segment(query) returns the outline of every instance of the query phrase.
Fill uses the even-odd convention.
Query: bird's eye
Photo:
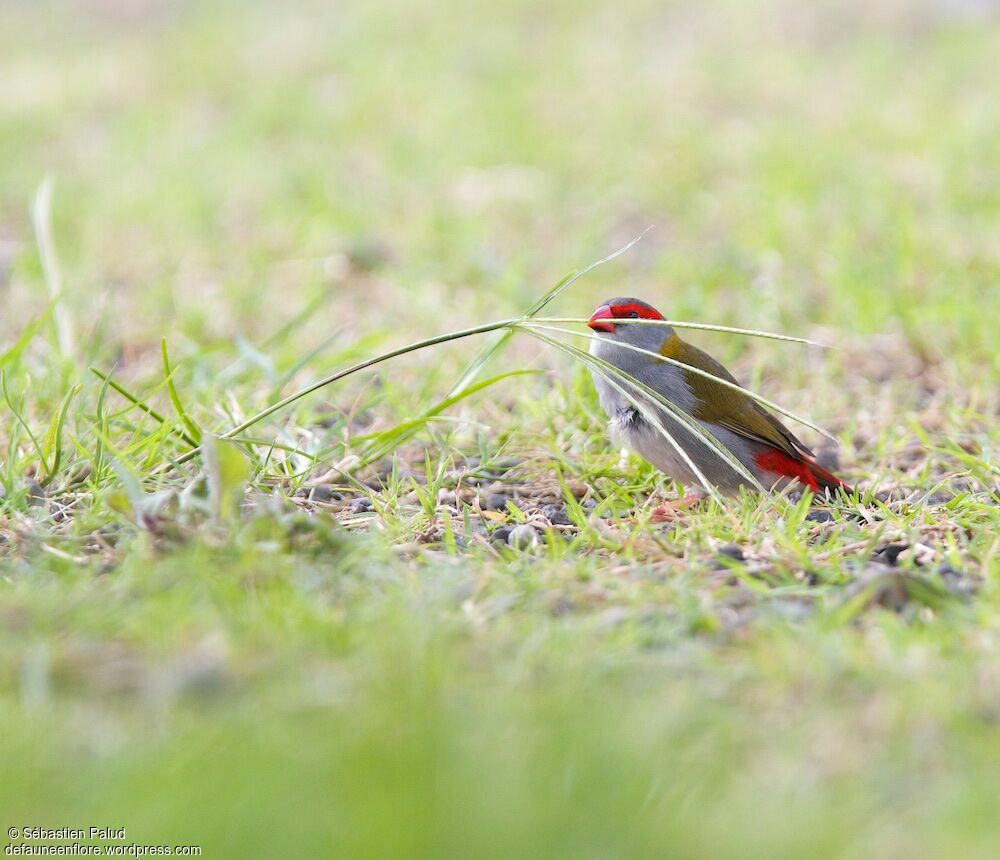
[[[633,310],[627,314],[628,319],[629,318],[636,319],[640,316],[638,312]]]

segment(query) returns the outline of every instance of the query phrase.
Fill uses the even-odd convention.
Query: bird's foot
[[[693,507],[701,502],[708,496],[704,493],[690,493],[681,498],[661,504],[651,513],[650,522],[655,523],[670,522],[676,519],[683,510]]]

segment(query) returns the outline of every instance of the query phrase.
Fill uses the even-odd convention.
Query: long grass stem
[[[472,336],[517,326],[521,319],[507,319],[452,332],[415,342],[364,361],[325,377],[295,392],[252,416],[219,437],[223,439],[230,439],[240,434],[261,421],[317,390],[348,376],[388,360],[428,347]],[[201,451],[201,446],[196,446],[172,462],[179,465],[189,461]]]

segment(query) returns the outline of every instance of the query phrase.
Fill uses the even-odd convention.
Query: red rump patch
[[[626,318],[632,313],[636,313],[639,318],[655,320],[662,320],[663,318],[661,314],[653,308],[636,303],[630,303],[626,304],[619,304],[613,305],[610,309],[614,317],[618,319]]]
[[[821,488],[841,488],[850,493],[850,488],[831,473],[813,462],[803,459],[796,459],[782,451],[775,449],[769,449],[755,456],[754,461],[761,470],[798,480],[816,493]]]

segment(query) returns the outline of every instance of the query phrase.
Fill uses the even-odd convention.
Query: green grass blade
[[[202,431],[189,416],[183,406],[173,380],[173,372],[169,361],[166,338],[161,338],[161,352],[166,384],[171,402],[180,419],[187,430],[190,438],[197,445],[202,435]]]
[[[0,369],[0,393],[2,393],[3,398],[18,424],[20,425],[27,435],[36,451],[42,466],[42,471],[47,475],[50,471],[49,466],[43,449],[21,412],[21,408],[15,405],[8,392],[7,385],[6,374],[4,370]]]
[[[616,346],[649,356],[664,363],[670,364],[712,380],[721,385],[744,394],[756,402],[829,438],[834,441],[838,441],[834,435],[825,429],[744,387],[720,378],[708,372],[652,351],[619,341]],[[526,326],[592,340],[597,340],[600,336],[587,332],[583,332],[551,326],[539,325],[533,322],[525,322]]]
[[[213,519],[216,523],[236,521],[247,483],[251,475],[250,465],[237,444],[231,441],[219,439],[209,434],[204,439],[204,471],[207,481],[209,504]]]
[[[483,350],[472,362],[449,393],[450,398],[459,395],[467,388],[486,365],[508,342],[514,328],[521,320],[509,319],[473,327],[422,340],[366,360],[315,382],[260,411],[223,434],[218,438],[231,439],[268,417],[311,393],[336,381],[385,361],[428,347],[466,337],[507,329],[496,342]],[[537,301],[525,315],[530,318],[535,315],[564,290],[585,274],[625,253],[638,242],[644,234],[640,234],[636,238],[607,256],[565,277]],[[171,461],[176,465],[184,464],[199,453],[198,445],[193,443],[192,450]]]
[[[329,375],[297,391],[278,402],[260,411],[220,436],[223,439],[231,439],[273,414],[296,402],[306,396],[332,383],[391,359],[428,347],[480,334],[487,333],[516,325],[520,320],[508,319],[456,331],[415,342],[381,354]],[[200,449],[195,445],[191,450],[175,459],[173,463],[178,465],[187,462],[198,454]]]
[[[167,418],[146,403],[143,399],[129,391],[113,379],[110,375],[94,367],[90,367],[91,371],[119,394],[155,421],[161,424],[169,423]],[[171,425],[171,432],[179,436],[190,445],[194,447],[198,444],[184,429]]]
[[[495,356],[502,352],[513,335],[513,331],[509,329],[500,333],[492,342],[485,345],[475,356],[449,391],[449,396],[459,394],[474,381]]]
[[[573,271],[565,276],[540,298],[526,311],[524,318],[529,319],[534,317],[562,292],[589,272],[615,259],[628,251],[647,233],[648,229],[625,245],[601,259],[591,263],[582,269]],[[472,360],[448,394],[456,394],[460,392],[476,378],[495,356],[505,348],[514,332],[509,329],[498,336],[493,343],[485,345]]]
[[[640,241],[652,227],[647,227],[644,231],[623,246],[597,261],[593,262],[582,269],[573,272],[567,275],[537,301],[527,312],[526,317],[530,318],[534,317],[552,301],[578,280],[593,270],[615,259],[624,254]]]
[[[49,446],[54,448],[53,460],[51,470],[47,472],[45,477],[41,484],[46,487],[58,473],[61,465],[63,448],[62,444],[64,425],[72,402],[84,387],[78,384],[72,387],[64,399],[59,412],[50,429],[49,436]]]
[[[497,375],[469,386],[458,393],[450,395],[425,411],[418,418],[407,421],[380,433],[374,438],[371,445],[366,447],[361,457],[360,465],[371,463],[395,448],[444,411],[467,397],[506,379],[517,376],[538,374],[543,371],[529,369],[512,371]]]
[[[95,414],[96,414],[95,436],[96,440],[93,458],[94,465],[93,472],[95,482],[99,482],[104,474],[105,458],[105,439],[109,433],[110,420],[105,411],[107,393],[111,380],[110,376],[105,376],[97,399]]]
[[[339,335],[334,333],[323,340],[317,345],[305,353],[280,375],[272,388],[269,396],[273,399],[279,397],[282,388],[300,371],[320,355],[338,339]]]
[[[712,324],[670,320],[628,319],[615,320],[615,324],[669,326],[676,328],[726,333],[803,344],[828,349],[833,348],[828,344],[805,338],[759,330]],[[553,317],[549,318],[535,317],[532,322],[549,324],[588,323],[590,319],[579,317]]]

